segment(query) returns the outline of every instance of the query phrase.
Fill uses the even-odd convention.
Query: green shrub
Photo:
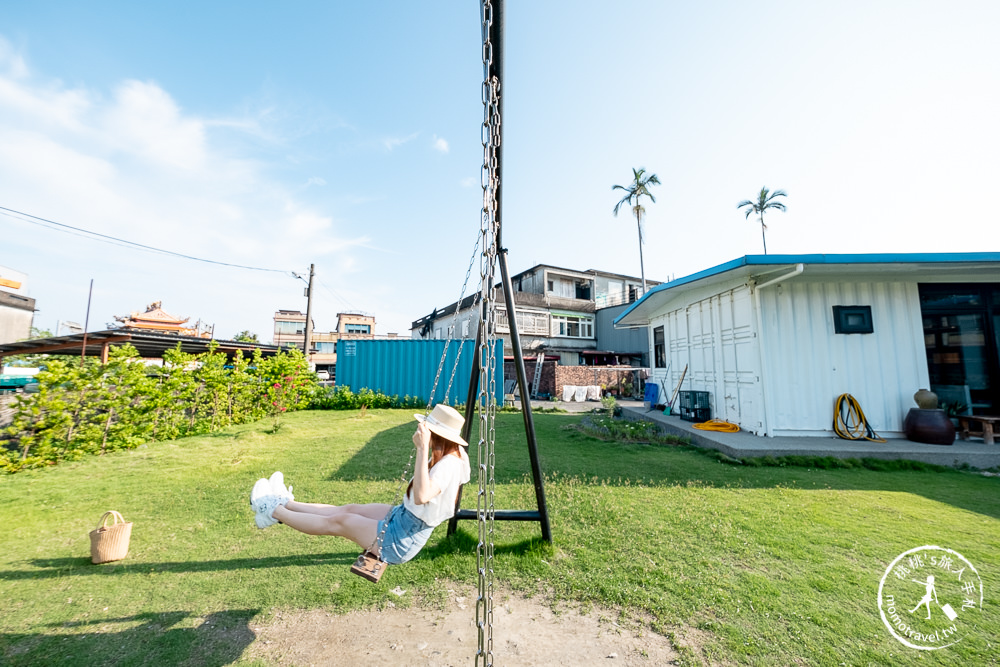
[[[911,460],[889,460],[870,458],[843,458],[800,455],[750,457],[741,459],[732,457],[713,449],[709,454],[712,458],[729,465],[740,465],[750,467],[798,467],[818,469],[866,469],[879,472],[910,471],[942,472],[950,470],[948,467]]]
[[[626,420],[614,418],[601,414],[584,421],[580,427],[584,432],[617,441],[626,442],[636,442],[671,445],[676,444],[689,444],[690,440],[686,437],[666,434],[653,422],[645,420]]]
[[[397,395],[388,396],[380,392],[376,392],[368,388],[362,388],[356,394],[348,386],[338,386],[334,387],[316,387],[308,398],[308,409],[327,410],[349,410],[360,409],[363,405],[370,409],[425,409],[426,403],[420,398],[407,395],[401,398]]]
[[[183,352],[180,345],[163,353],[163,366],[147,366],[131,344],[112,348],[106,365],[88,358],[83,365],[49,357],[38,377],[39,393],[18,395],[12,423],[0,432],[0,470],[8,472],[53,465],[61,460],[74,460],[86,455],[133,448],[151,440],[163,440],[219,430],[229,425],[256,421],[274,411],[273,387],[276,382],[282,382],[281,412],[306,408],[316,380],[300,350],[284,350],[265,360],[258,349],[249,361],[239,351],[231,364],[213,341],[207,352],[195,355]]]

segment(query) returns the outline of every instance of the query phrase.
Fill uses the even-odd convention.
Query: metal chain
[[[495,458],[496,372],[496,306],[494,286],[497,261],[499,228],[496,196],[501,181],[496,157],[500,142],[499,81],[489,75],[493,52],[489,36],[493,17],[491,0],[483,0],[481,4],[484,80],[482,91],[485,118],[482,125],[483,165],[481,174],[483,193],[481,221],[482,256],[480,266],[482,313],[482,334],[478,353],[481,359],[478,400],[479,437],[478,442],[478,468],[479,486],[477,498],[478,543],[477,552],[478,592],[476,610],[476,623],[478,634],[478,646],[475,663],[484,667],[493,665],[493,622],[494,594],[493,575],[495,499]]]
[[[446,339],[443,351],[440,359],[424,413],[425,417],[431,413],[433,401],[443,370],[450,345],[452,341],[452,334],[449,333]],[[453,326],[457,326],[459,309],[465,294],[482,238],[481,233],[477,239],[467,270],[456,307]],[[402,502],[404,485],[410,477],[410,472],[415,459],[416,445],[410,452],[409,459],[400,478],[396,493],[396,498],[393,506],[398,505]],[[464,332],[459,345],[458,351],[445,392],[445,403],[450,392],[460,361],[463,348],[468,336]],[[381,530],[366,551],[373,552],[377,544],[380,552],[384,537],[389,522],[384,522]],[[479,302],[478,294],[473,306]]]

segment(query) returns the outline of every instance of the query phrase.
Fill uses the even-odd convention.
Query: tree
[[[645,212],[644,208],[641,204],[641,197],[645,196],[649,198],[651,202],[655,203],[655,199],[648,189],[649,185],[659,185],[660,181],[655,174],[645,175],[645,168],[633,169],[633,182],[627,186],[613,185],[612,190],[621,190],[627,193],[614,207],[614,213],[616,217],[623,204],[629,204],[637,220],[639,238],[640,260],[640,266],[643,294],[647,293],[642,251],[643,238],[642,217]]]
[[[764,212],[769,209],[775,209],[783,212],[787,209],[784,203],[775,200],[779,197],[784,197],[788,195],[782,190],[777,190],[772,193],[765,187],[761,188],[757,201],[745,200],[739,203],[737,207],[739,209],[746,207],[746,216],[747,220],[752,212],[760,215],[760,222],[762,230],[762,237],[765,255],[767,254],[765,233],[766,227],[764,220]]]
[[[243,330],[236,334],[233,338],[233,340],[238,342],[253,343],[258,343],[260,342],[256,333],[251,332],[248,330]]]

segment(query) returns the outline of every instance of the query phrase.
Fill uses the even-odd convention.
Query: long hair
[[[461,445],[431,431],[430,438],[430,458],[428,466],[429,470],[446,456],[451,455],[461,458]],[[405,494],[410,495],[413,484],[412,477]]]

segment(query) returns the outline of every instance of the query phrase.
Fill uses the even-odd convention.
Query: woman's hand
[[[412,481],[411,498],[418,505],[424,504],[442,492],[439,488],[429,477],[429,456],[431,432],[426,423],[420,422],[413,436],[413,441],[416,447],[416,464]]]
[[[429,454],[430,444],[431,432],[425,422],[420,422],[413,436],[413,441],[416,447],[418,459],[423,456],[422,460],[426,460]]]

